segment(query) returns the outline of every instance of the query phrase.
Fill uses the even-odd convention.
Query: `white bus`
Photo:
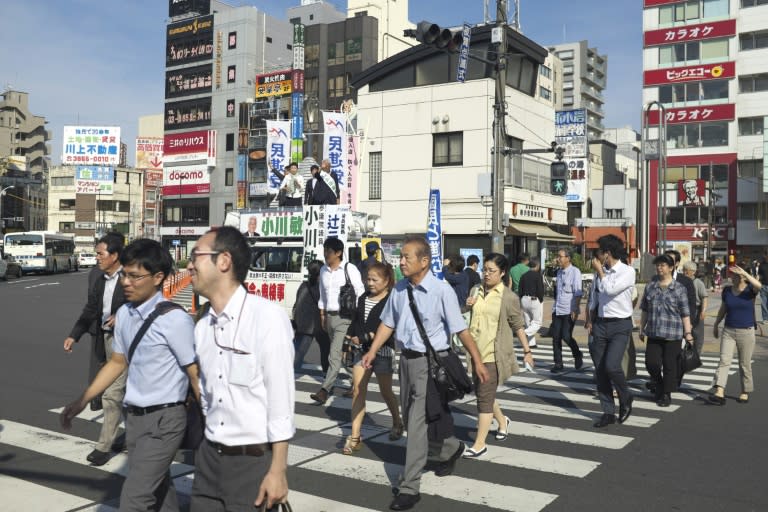
[[[35,272],[54,273],[62,271],[77,271],[78,267],[75,254],[74,235],[51,233],[40,231],[5,233],[4,240],[4,252],[13,256],[21,265],[23,273]]]

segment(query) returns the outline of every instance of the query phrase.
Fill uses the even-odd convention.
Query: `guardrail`
[[[163,285],[163,296],[168,299],[172,298],[181,290],[190,284],[192,279],[190,271],[186,270],[181,270],[170,276],[166,279]]]

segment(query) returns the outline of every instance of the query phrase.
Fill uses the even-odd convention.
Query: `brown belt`
[[[272,447],[270,443],[266,443],[247,445],[233,446],[229,446],[207,440],[205,441],[221,455],[235,456],[248,455],[246,456],[260,457],[264,455],[267,450],[271,450]]]

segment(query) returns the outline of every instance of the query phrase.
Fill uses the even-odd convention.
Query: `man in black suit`
[[[119,261],[124,245],[123,235],[116,233],[108,233],[96,243],[96,258],[99,266],[89,273],[88,300],[69,335],[64,341],[64,351],[71,352],[74,345],[86,331],[91,334],[93,345],[89,379],[89,383],[103,364],[111,358],[114,323],[116,310],[126,302],[119,273],[122,268]],[[104,420],[99,438],[94,450],[86,458],[95,466],[101,466],[111,458],[110,451],[122,451],[125,442],[115,443],[122,416],[122,403],[125,390],[126,373],[123,373],[114,383],[107,388],[102,397]]]
[[[318,180],[319,166],[314,163],[310,168],[310,170],[312,177],[306,181],[305,190],[304,204],[309,205],[314,205],[314,190]]]
[[[322,161],[320,170],[317,175],[317,181],[314,185],[312,196],[312,204],[317,205],[332,205],[339,204],[340,190],[336,175],[331,170],[331,165],[329,160],[326,159]]]

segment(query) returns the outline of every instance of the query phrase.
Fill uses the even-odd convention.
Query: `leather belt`
[[[145,415],[164,409],[178,406],[185,405],[185,402],[181,401],[179,402],[162,404],[146,407],[139,407],[130,405],[126,405],[125,409],[127,413],[137,416],[141,416]]]
[[[410,349],[402,349],[401,354],[407,359],[414,359],[427,356],[425,352],[414,351]],[[436,350],[437,354],[441,354],[447,352],[447,350],[442,350],[437,352]]]
[[[597,317],[596,321],[604,323],[609,323],[627,320],[631,320],[632,316],[623,318],[611,317]]]
[[[271,450],[272,447],[270,443],[265,443],[248,445],[230,446],[225,445],[211,441],[206,438],[206,442],[220,454],[222,455],[235,456],[248,455],[246,456],[260,457],[264,455],[267,450]]]
[[[326,314],[332,316],[337,316],[339,315],[339,311],[326,311]]]
[[[536,296],[528,295],[524,295],[524,297],[528,297],[532,299],[538,300],[538,297]]]

